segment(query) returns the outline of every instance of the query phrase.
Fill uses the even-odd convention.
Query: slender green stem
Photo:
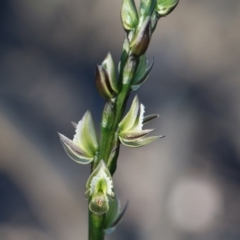
[[[100,216],[95,214],[89,210],[89,235],[88,240],[104,240],[103,224],[104,220],[104,215],[102,215]]]

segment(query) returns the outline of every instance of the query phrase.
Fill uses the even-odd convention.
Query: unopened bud
[[[151,36],[151,22],[150,17],[147,17],[144,21],[139,30],[137,31],[130,44],[131,53],[134,55],[139,56],[143,55],[146,51],[150,42]]]
[[[130,30],[136,28],[138,23],[138,15],[134,0],[123,0],[122,4],[121,13],[122,23],[125,30]]]
[[[113,60],[110,54],[109,53],[103,62],[102,65],[98,66],[97,65],[96,74],[96,85],[99,92],[102,97],[108,100],[114,98],[115,98],[116,95],[118,91],[117,88],[116,76],[115,69],[114,65]]]
[[[171,13],[177,5],[179,1],[180,0],[157,0],[156,9],[156,10],[160,16],[161,17],[163,17]]]
[[[156,0],[142,0],[140,1],[140,5],[139,14],[141,19],[145,19],[145,17],[150,16],[151,16],[152,13],[154,9],[156,2]]]

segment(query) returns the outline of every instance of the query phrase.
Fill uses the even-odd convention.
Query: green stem
[[[103,159],[106,163],[112,175],[113,175],[116,169],[117,164],[117,160],[119,152],[120,143],[117,135],[118,125],[124,113],[129,95],[130,91],[131,83],[137,68],[139,60],[140,59],[136,57],[128,54],[126,56],[121,58],[121,67],[119,75],[119,79],[120,91],[116,99],[107,101],[104,109],[103,114],[101,125],[101,137],[99,153],[98,157],[98,161],[94,162],[92,166],[92,171],[96,168],[99,162]],[[89,240],[104,240],[104,235],[103,231],[104,227],[104,215],[99,216],[89,211]],[[113,156],[110,159],[110,156],[114,149],[116,149]]]
[[[103,224],[104,220],[104,215],[99,216],[95,214],[89,210],[89,235],[88,240],[104,240]]]

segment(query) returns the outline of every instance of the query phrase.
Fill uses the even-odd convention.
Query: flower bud
[[[171,13],[177,5],[179,1],[180,0],[157,0],[156,9],[156,10],[161,18],[162,17],[163,17]]]
[[[97,66],[96,75],[96,85],[99,92],[102,97],[108,100],[114,98],[118,92],[117,85],[116,75],[114,63],[112,57],[110,53],[109,53],[103,62],[100,66]]]
[[[156,2],[156,0],[141,0],[140,4],[140,8],[139,13],[141,20],[148,16],[152,16],[151,15],[154,9]]]
[[[150,17],[147,17],[144,21],[140,28],[135,34],[130,44],[131,53],[139,57],[145,53],[147,49],[150,42],[151,36],[151,21]]]
[[[125,30],[130,30],[136,28],[138,24],[138,15],[134,0],[123,0],[122,4],[121,13],[121,17],[123,26]]]

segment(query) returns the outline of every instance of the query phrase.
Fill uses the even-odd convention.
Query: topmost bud
[[[141,19],[143,22],[146,17],[150,17],[151,16],[153,11],[156,4],[156,0],[142,0],[140,1],[140,5],[139,14]]]
[[[160,16],[161,17],[163,17],[167,15],[172,12],[177,5],[179,1],[180,0],[157,0],[156,9],[156,10]]]
[[[121,13],[122,21],[123,26],[125,30],[130,30],[136,28],[138,24],[138,14],[134,0],[123,0],[122,5]]]

